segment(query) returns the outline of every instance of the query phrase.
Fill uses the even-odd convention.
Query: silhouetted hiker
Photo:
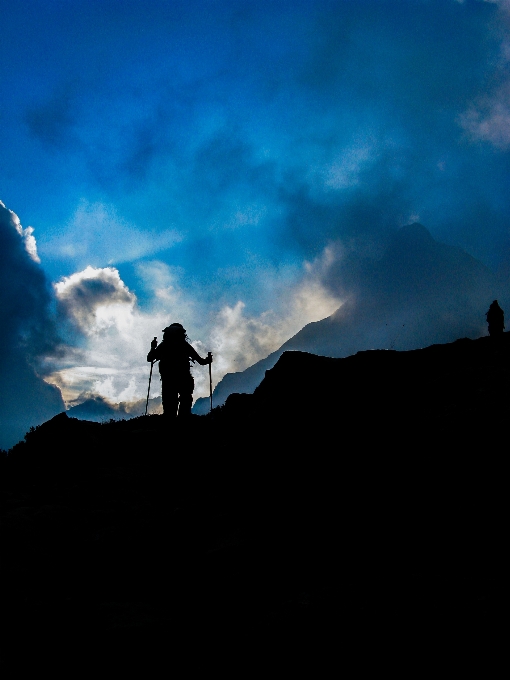
[[[155,347],[151,345],[151,349],[147,356],[147,361],[153,362],[159,360],[159,369],[162,385],[162,403],[165,416],[173,418],[178,414],[180,418],[191,414],[192,398],[194,387],[194,381],[190,371],[190,360],[194,363],[195,361],[202,365],[206,365],[212,363],[212,357],[210,353],[204,360],[189,343],[185,330],[181,324],[175,322],[163,330],[163,341]]]
[[[494,300],[491,304],[487,313],[486,314],[488,325],[488,329],[489,335],[493,337],[502,335],[505,327],[504,322],[504,312],[499,305],[497,300]]]

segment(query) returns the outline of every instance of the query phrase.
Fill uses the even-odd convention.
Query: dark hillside
[[[337,669],[423,666],[447,652],[456,666],[481,654],[486,664],[503,640],[498,618],[506,608],[503,581],[506,547],[506,442],[509,407],[510,339],[506,333],[500,342],[484,337],[409,352],[369,351],[339,360],[287,351],[252,395],[233,395],[209,416],[192,416],[189,422],[168,426],[156,415],[102,424],[57,416],[33,431],[2,460],[3,647],[4,667],[23,670],[91,667],[117,673],[136,670],[150,676],[158,667],[229,671],[244,677],[248,668],[278,656],[286,670],[333,660]]]

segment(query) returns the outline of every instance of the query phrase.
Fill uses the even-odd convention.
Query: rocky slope
[[[170,425],[157,415],[99,424],[59,415],[33,431],[2,459],[2,516],[4,667],[22,672],[43,667],[154,674],[160,667],[245,675],[261,662],[283,672],[324,664],[351,672],[386,667],[408,669],[448,656],[457,669],[466,658],[472,666],[478,651],[486,662],[502,639],[499,617],[506,607],[504,583],[506,468],[505,441],[509,410],[510,338],[506,333],[499,343],[490,338],[468,339],[409,352],[369,351],[339,360],[290,351],[284,354],[252,395],[233,395],[210,415]]]

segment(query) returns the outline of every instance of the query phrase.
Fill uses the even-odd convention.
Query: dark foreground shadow
[[[169,427],[162,417],[151,416],[101,425],[58,416],[34,431],[2,461],[3,645],[3,667],[21,671],[64,668],[151,673],[158,668],[241,673],[271,660],[272,668],[303,669],[308,662],[317,670],[323,662],[340,670],[390,667],[409,671],[442,656],[460,665],[462,659],[489,658],[503,639],[499,620],[504,606],[506,459],[497,434],[508,414],[508,337],[497,344],[486,338],[412,352],[367,352],[340,361],[296,353],[285,354],[254,395],[237,395],[207,417],[193,416]]]

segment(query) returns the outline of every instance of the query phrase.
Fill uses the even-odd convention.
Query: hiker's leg
[[[179,402],[179,417],[183,417],[191,415],[192,401],[192,394],[182,393],[181,392]]]
[[[176,385],[169,381],[162,380],[162,403],[164,415],[167,418],[172,419],[177,416],[178,400],[178,393]]]
[[[191,414],[192,403],[194,386],[194,381],[191,375],[185,377],[183,380],[179,390],[179,417],[183,417],[190,416]]]

